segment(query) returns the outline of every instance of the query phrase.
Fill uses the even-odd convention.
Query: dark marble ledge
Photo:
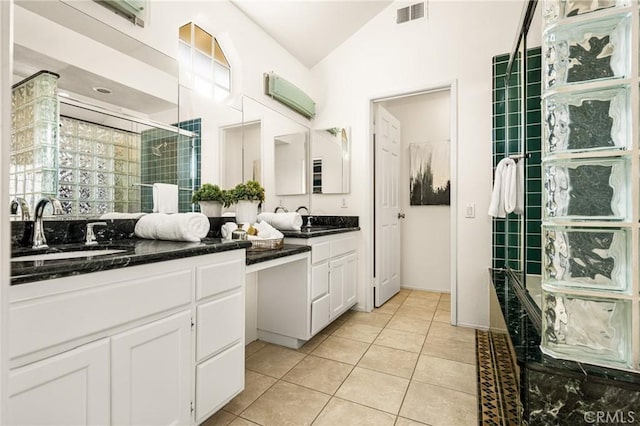
[[[285,244],[282,248],[278,249],[262,250],[254,250],[248,249],[246,255],[246,265],[251,265],[293,255],[310,251],[312,246],[291,244]]]
[[[305,239],[318,237],[322,236],[338,234],[342,233],[358,231],[360,230],[360,226],[348,227],[335,227],[327,226],[315,225],[309,228],[304,227],[299,231],[281,231],[285,238],[305,238]]]
[[[39,281],[133,266],[196,256],[246,248],[250,247],[250,241],[223,241],[218,238],[212,239],[208,238],[196,243],[150,240],[133,238],[117,240],[102,243],[95,247],[125,250],[124,252],[107,255],[92,257],[89,252],[87,257],[41,261],[11,261],[11,285],[16,285]],[[84,250],[84,245],[75,243],[53,246],[37,253]],[[12,257],[35,253],[31,248],[18,248],[13,250]]]
[[[514,289],[515,284],[500,272],[492,272],[492,282],[497,295],[513,347],[518,365],[529,370],[558,375],[563,377],[598,382],[609,385],[613,385],[635,391],[640,390],[640,373],[568,360],[554,358],[543,353],[540,349],[540,334],[527,314],[526,310]]]

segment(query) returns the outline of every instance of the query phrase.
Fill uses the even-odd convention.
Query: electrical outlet
[[[468,218],[475,218],[475,203],[468,203],[465,208],[465,217]]]
[[[347,199],[346,198],[342,198],[342,201],[341,208],[348,208],[347,201]]]

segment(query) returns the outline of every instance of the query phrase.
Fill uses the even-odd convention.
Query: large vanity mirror
[[[10,176],[10,196],[24,198],[31,207],[45,194],[61,199],[64,210],[63,219],[96,217],[108,212],[128,212],[151,211],[151,185],[156,182],[178,184],[180,211],[191,211],[191,192],[200,182],[200,121],[196,114],[188,114],[189,108],[179,108],[178,65],[174,59],[80,11],[62,1],[50,6],[42,2],[16,3],[14,15],[14,81],[12,141]],[[188,91],[182,89],[179,97],[188,99]],[[41,87],[54,87],[48,92]]]
[[[221,181],[224,187],[230,188],[241,182],[257,179],[265,189],[265,202],[262,207],[264,211],[274,211],[276,207],[281,206],[290,211],[294,211],[301,206],[310,207],[309,184],[309,160],[308,151],[310,128],[259,101],[245,95],[242,99],[242,122],[221,127],[220,137]]]
[[[312,170],[312,190],[313,194],[342,194],[349,193],[350,189],[350,133],[348,128],[342,127],[334,127],[330,128],[313,130],[312,137],[311,162]]]

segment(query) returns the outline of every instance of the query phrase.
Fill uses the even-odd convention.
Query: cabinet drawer
[[[17,303],[10,305],[9,350],[11,359],[79,338],[107,330],[114,327],[186,304],[191,301],[193,271],[189,269],[109,284],[54,296]]]
[[[357,242],[355,237],[348,237],[346,238],[342,238],[331,242],[331,257],[339,256],[349,252],[355,251],[357,247]]]
[[[196,422],[200,423],[220,408],[233,397],[244,389],[244,347],[242,341],[227,350],[212,358],[204,362],[196,367]]]
[[[311,334],[313,335],[322,329],[329,323],[330,317],[330,295],[328,294],[313,302],[311,309]]]
[[[196,308],[197,322],[196,330],[197,342],[197,360],[199,361],[227,346],[237,341],[241,341],[244,330],[244,299],[242,291],[240,291],[221,298],[201,305]]]
[[[244,280],[244,259],[236,259],[234,260],[197,267],[196,294],[197,300],[233,289],[241,287]]]
[[[312,266],[311,296],[311,301],[327,293],[329,288],[329,262],[325,262],[320,264]]]
[[[331,241],[326,242],[318,243],[313,244],[311,253],[312,257],[312,263],[314,264],[328,259],[331,255]]]

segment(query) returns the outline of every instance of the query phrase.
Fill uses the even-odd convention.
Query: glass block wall
[[[527,96],[526,105],[527,109],[526,122],[527,139],[524,151],[531,155],[526,160],[526,199],[525,224],[523,229],[522,217],[512,213],[505,218],[493,218],[493,237],[492,264],[494,268],[502,268],[507,265],[518,270],[522,270],[522,243],[526,244],[525,250],[526,274],[541,275],[541,165],[540,161],[541,145],[541,121],[540,104],[541,82],[541,49],[537,47],[527,50]],[[521,95],[520,62],[515,62],[508,82],[506,78],[509,54],[504,54],[493,57],[493,165],[494,171],[499,161],[509,155],[522,153],[521,144]]]
[[[140,180],[139,162],[140,138],[139,134],[88,122],[69,117],[62,116],[60,120],[58,189],[56,194],[61,203],[66,217],[93,217],[109,212],[140,212],[139,190],[132,185]]]
[[[201,129],[201,119],[193,119],[176,124],[175,126],[194,133],[198,136],[192,138],[162,129],[154,129],[146,130],[141,133],[141,183],[148,185],[155,183],[177,183],[179,187],[179,212],[186,212],[199,210],[199,206],[191,204],[192,190],[200,186],[201,141],[200,137]],[[141,211],[151,212],[153,208],[152,187],[142,186],[141,191]]]
[[[58,161],[57,150],[58,115],[59,107],[57,97],[57,83],[58,75],[50,72],[40,72],[13,86],[12,94],[12,119],[10,156],[10,185],[9,194],[11,198],[22,197],[33,208],[42,195],[56,195]]]
[[[543,159],[542,172],[544,187],[542,202],[543,224],[542,230],[543,250],[542,351],[552,356],[640,372],[640,326],[638,208],[638,50],[638,25],[638,2],[619,1],[571,2],[549,0],[544,3],[543,62]]]

